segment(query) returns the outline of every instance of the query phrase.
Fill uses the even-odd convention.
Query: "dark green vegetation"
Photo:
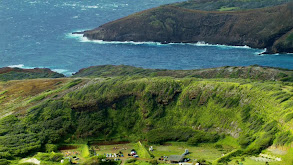
[[[77,141],[112,140],[123,141],[131,141],[146,140],[150,143],[162,143],[168,141],[185,141],[192,145],[197,145],[201,143],[213,143],[226,137],[231,136],[236,139],[239,146],[238,150],[230,154],[231,157],[243,154],[256,154],[272,145],[279,145],[283,146],[291,144],[293,140],[292,130],[293,96],[293,82],[271,81],[269,74],[281,76],[275,80],[288,76],[292,71],[255,67],[228,67],[227,70],[235,69],[239,71],[230,78],[204,79],[194,78],[199,71],[183,71],[149,70],[124,66],[102,66],[85,69],[75,75],[75,77],[79,76],[100,77],[99,79],[92,78],[68,79],[66,83],[60,82],[52,94],[42,90],[36,98],[45,94],[44,99],[35,99],[31,96],[30,107],[12,109],[12,113],[3,115],[0,120],[0,159],[14,159],[18,157],[25,157],[38,151],[53,151],[59,144],[70,143]],[[268,71],[257,77],[260,81],[236,78],[237,76],[245,75],[250,79],[257,69]],[[223,68],[217,71],[224,77],[231,77]],[[169,73],[165,76],[159,76],[159,72],[164,74]],[[286,160],[288,162],[292,161],[289,155]],[[212,74],[218,69],[210,69]],[[132,76],[120,76],[124,74]],[[48,159],[52,159],[49,154]],[[243,69],[247,72],[242,73]],[[4,95],[8,93],[3,91]],[[103,75],[99,68],[103,71]]]
[[[176,4],[173,4],[179,7],[183,7],[183,8],[199,10],[212,11],[224,11],[239,10],[254,9],[258,8],[269,7],[283,4],[292,1],[290,0],[188,0],[188,1]]]
[[[84,32],[84,36],[92,40],[121,41],[153,41],[165,43],[195,43],[200,41],[204,41],[213,44],[238,45],[247,45],[254,48],[267,48],[267,53],[276,53],[293,52],[293,42],[292,38],[293,20],[293,2],[283,4],[287,1],[262,0],[258,1],[247,0],[249,1],[235,0],[231,4],[231,0],[226,1],[222,0],[218,1],[214,0],[199,0],[195,1],[191,1],[162,6],[134,14],[103,25],[95,29]],[[274,6],[265,8],[257,8],[264,6]],[[218,11],[202,11],[204,10],[220,10]],[[236,10],[238,11],[226,11],[228,10]],[[276,6],[278,3],[283,5]],[[239,10],[240,9],[250,9],[248,10]]]
[[[17,80],[29,79],[42,78],[57,78],[66,77],[62,74],[61,74],[54,72],[49,69],[43,69],[39,68],[31,69],[10,68],[6,67],[7,68],[0,68],[0,81]]]

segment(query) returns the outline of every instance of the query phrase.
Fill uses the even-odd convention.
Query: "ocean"
[[[128,15],[137,12],[164,4],[178,2],[184,0],[86,0],[47,0],[2,0],[0,3],[0,67],[41,68],[48,68],[68,76],[80,69],[91,66],[110,64],[117,65],[122,64],[146,68],[169,69],[193,69],[208,68],[224,66],[245,66],[257,64],[258,65],[293,69],[293,54],[257,55],[265,50],[253,49],[246,46],[237,47],[221,45],[212,45],[202,42],[194,44],[163,44],[151,42],[140,43],[138,42],[116,42],[90,41],[80,35],[72,35],[71,32],[86,30],[98,27],[103,24]]]

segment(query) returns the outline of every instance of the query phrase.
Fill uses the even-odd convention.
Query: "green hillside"
[[[292,1],[290,0],[188,0],[188,1],[175,4],[176,6],[185,8],[190,9],[202,10],[211,11],[228,11],[243,10],[261,8],[265,7],[269,7],[283,4]]]
[[[17,80],[29,79],[44,78],[58,78],[65,77],[64,75],[56,72],[51,71],[50,69],[43,68],[27,69],[13,68],[3,67],[5,68],[0,68],[0,81]]]
[[[176,78],[168,76],[159,76],[155,77],[147,76],[120,76],[109,78],[87,78],[71,80],[67,80],[68,83],[61,83],[58,90],[52,95],[47,95],[42,99],[31,103],[37,103],[24,112],[18,113],[17,109],[12,113],[0,119],[0,159],[14,159],[18,157],[25,157],[38,151],[46,151],[48,144],[70,144],[82,141],[87,142],[99,140],[118,141],[133,141],[146,140],[148,144],[162,144],[169,141],[179,141],[186,142],[190,145],[197,145],[203,143],[213,143],[231,138],[236,140],[225,141],[227,145],[236,146],[237,152],[230,155],[234,156],[258,154],[270,146],[287,146],[286,154],[281,156],[283,160],[281,164],[289,164],[293,161],[290,155],[290,145],[293,140],[292,130],[293,118],[293,86],[292,82],[240,79],[232,78],[202,79],[190,77]],[[46,92],[40,91],[40,95]]]

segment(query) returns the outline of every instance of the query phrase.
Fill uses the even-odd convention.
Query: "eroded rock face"
[[[120,41],[152,41],[165,43],[178,42],[192,43],[200,41],[204,41],[213,44],[240,45],[247,45],[254,48],[267,48],[269,53],[293,52],[292,47],[292,40],[290,40],[290,35],[293,35],[293,14],[292,9],[288,4],[274,7],[250,10],[240,11],[219,12],[215,11],[204,11],[184,9],[173,5],[167,5],[151,9],[131,15],[103,25],[95,29],[84,32],[84,36],[91,40]]]

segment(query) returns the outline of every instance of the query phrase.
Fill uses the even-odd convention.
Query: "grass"
[[[153,145],[155,151],[151,152],[156,158],[163,156],[176,155],[182,155],[185,151],[185,149],[188,149],[190,153],[187,157],[189,157],[193,159],[204,159],[211,162],[216,159],[220,157],[225,151],[220,150],[215,148],[213,144],[205,144],[197,146],[191,146],[186,143],[182,142],[171,142],[166,144],[169,144],[167,145]]]
[[[90,156],[89,147],[88,145],[84,144],[83,146],[82,144],[81,151],[81,156],[84,158],[88,158]]]
[[[48,95],[53,91],[63,86],[68,80],[69,79],[34,79],[32,80],[19,80],[4,82],[0,83],[0,90],[1,88],[0,94],[1,92],[0,97],[2,98],[0,102],[0,118],[4,117],[5,115],[15,111],[19,111],[23,109],[28,106],[32,106],[30,105],[35,101],[40,101],[44,99]],[[50,90],[51,92],[46,92]]]
[[[217,142],[214,144],[217,145],[228,146],[234,148],[240,148],[239,143],[238,145],[237,139],[230,136],[227,136],[223,139],[221,139]]]
[[[217,10],[220,11],[229,11],[238,10],[241,8],[237,7],[227,7],[223,6],[219,9]]]
[[[263,165],[266,163],[263,161],[257,161],[250,158],[252,157],[247,157],[243,156],[245,157],[236,157],[231,159],[230,163],[236,163],[236,161],[241,162],[245,165]],[[268,165],[281,165],[285,162],[281,162],[273,161],[268,163],[270,164]],[[244,161],[241,160],[244,158]]]
[[[152,157],[148,150],[147,150],[143,144],[139,141],[139,142],[135,144],[135,148],[137,152],[138,155],[142,158],[151,159]]]

